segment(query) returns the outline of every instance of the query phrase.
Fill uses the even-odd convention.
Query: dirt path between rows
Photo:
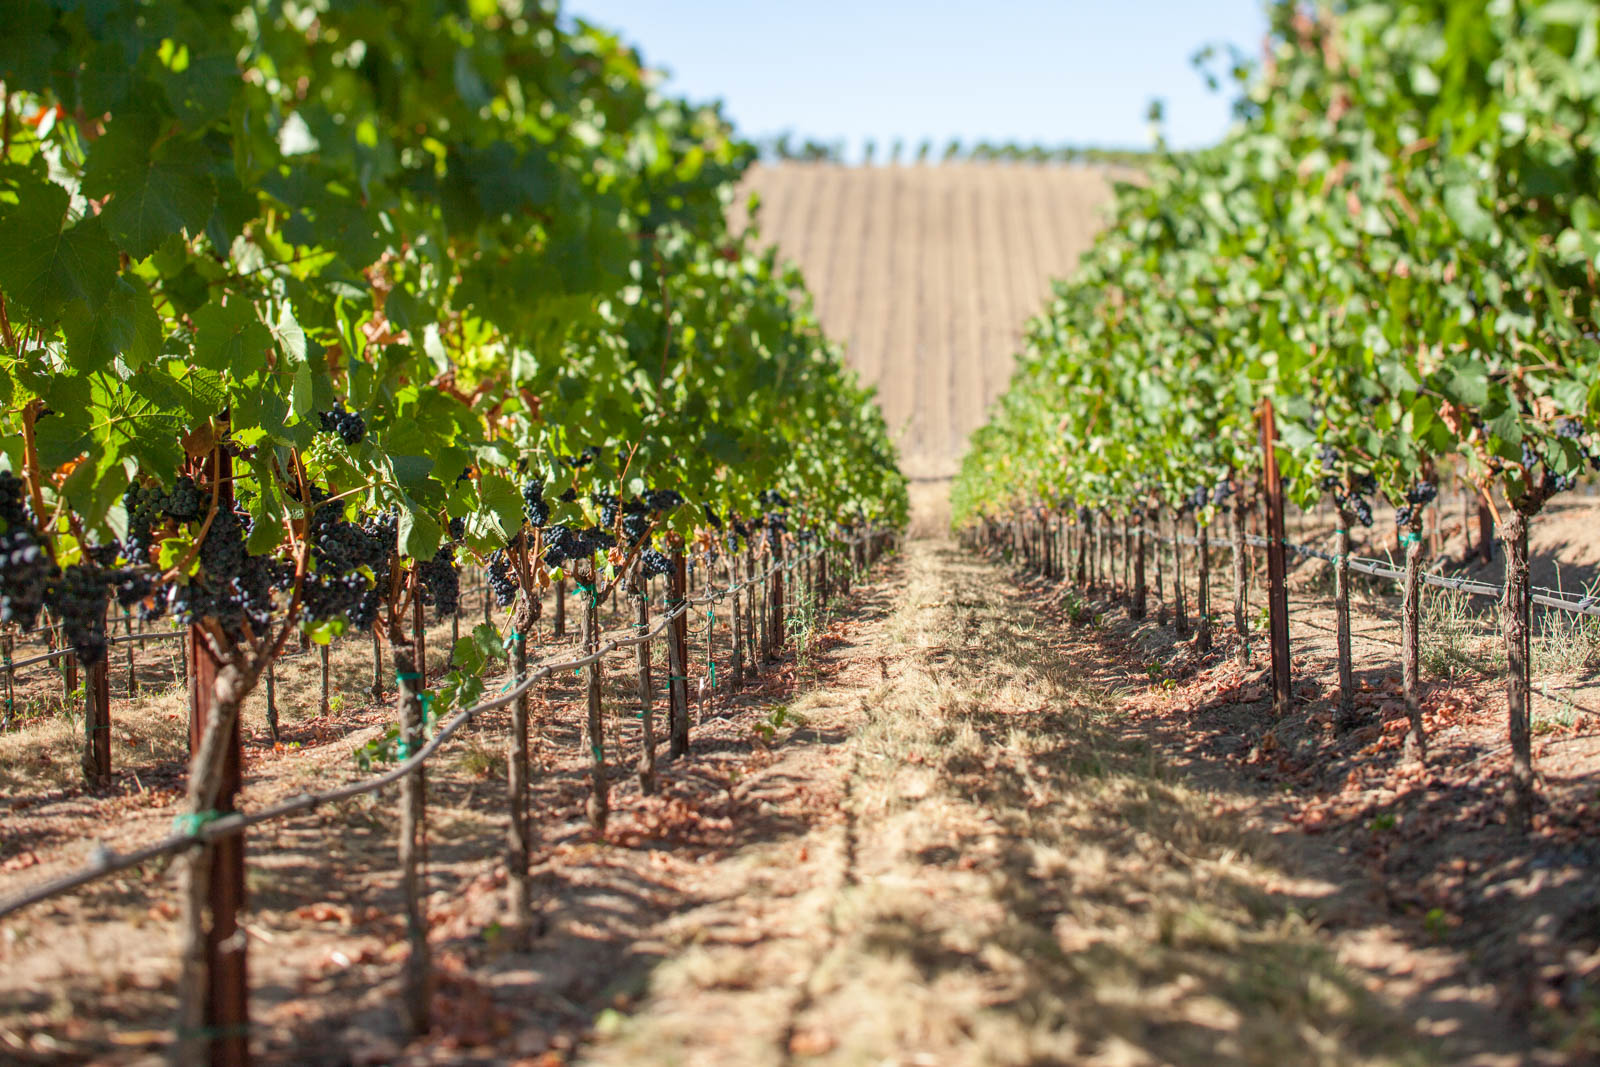
[[[791,832],[746,843],[678,882],[685,905],[646,933],[633,958],[644,961],[618,1011],[605,1012],[576,1058],[593,1064],[899,1064],[1528,1063],[1461,960],[1439,948],[1412,949],[1363,894],[1364,882],[1333,848],[1281,826],[1271,800],[1203,767],[1179,769],[1157,738],[1117,712],[1116,671],[1096,662],[1093,648],[1044,618],[998,569],[939,541],[914,541],[887,589],[891,609],[853,634],[831,684],[791,705],[807,724],[747,786],[771,797],[763,809]]]
[[[611,671],[613,823],[601,839],[584,822],[587,756],[575,715],[575,679],[553,686],[535,709],[536,878],[545,934],[520,947],[500,935],[504,892],[503,717],[491,712],[429,774],[429,917],[438,976],[433,1033],[408,1043],[399,1032],[394,999],[405,940],[395,873],[393,797],[368,796],[274,826],[252,838],[249,869],[253,1046],[259,1062],[303,1064],[595,1064],[774,1065],[1538,1063],[1458,954],[1390,921],[1381,892],[1333,837],[1301,833],[1268,787],[1225,761],[1198,757],[1168,722],[1132,713],[1131,693],[1148,689],[1139,663],[1122,661],[1097,629],[1064,625],[1049,606],[1050,591],[1021,587],[1001,568],[940,541],[913,541],[816,633],[809,645],[697,712],[692,756],[663,765],[660,794],[644,797],[627,765],[639,744],[628,673]],[[104,882],[0,923],[0,1062],[157,1064],[171,1036],[173,885],[160,868]],[[3,891],[73,864],[95,836],[120,846],[157,835],[173,813],[167,791],[77,797],[34,867],[0,876]],[[356,776],[348,753],[386,714],[371,708],[329,743],[250,759],[245,805]],[[44,803],[10,817],[46,819]]]

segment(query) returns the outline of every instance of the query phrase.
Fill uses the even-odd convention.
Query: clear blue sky
[[[911,145],[928,136],[939,149],[950,138],[1129,147],[1150,145],[1146,109],[1154,96],[1165,101],[1167,138],[1177,148],[1212,143],[1227,126],[1229,91],[1211,93],[1188,60],[1202,45],[1230,43],[1258,59],[1266,21],[1259,0],[922,0],[809,0],[783,3],[758,0],[567,0],[566,12],[616,30],[641,49],[648,64],[671,71],[670,89],[697,101],[720,97],[743,135],[758,138],[790,129],[800,136],[846,140],[854,157],[864,137],[878,140],[880,157],[895,136]]]

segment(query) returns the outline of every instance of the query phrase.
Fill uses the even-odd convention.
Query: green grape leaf
[[[194,144],[162,138],[155,117],[143,112],[125,112],[115,117],[104,134],[91,147],[84,170],[83,187],[85,195],[96,198],[109,197],[100,215],[113,239],[134,259],[145,259],[169,236],[176,233],[201,233],[212,212],[216,197],[215,189]]]
[[[217,372],[228,372],[236,379],[246,378],[265,367],[267,350],[273,342],[272,332],[257,316],[254,307],[248,300],[236,296],[224,304],[213,301],[194,313],[195,336],[194,359],[198,365]]]

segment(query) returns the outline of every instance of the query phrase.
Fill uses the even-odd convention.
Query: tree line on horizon
[[[1090,164],[1140,166],[1152,158],[1155,150],[1145,149],[996,141],[982,139],[968,143],[959,138],[951,138],[938,151],[932,138],[924,138],[913,145],[905,139],[896,137],[882,144],[877,139],[869,138],[862,143],[861,165],[946,164],[966,162],[997,162],[1027,164]],[[802,162],[842,164],[846,162],[847,142],[843,139],[824,140],[814,137],[800,137],[789,131],[756,141],[761,160],[769,162]]]

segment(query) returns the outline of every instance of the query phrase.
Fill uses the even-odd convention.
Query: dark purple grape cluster
[[[570,467],[577,469],[588,466],[601,456],[601,448],[591,445],[584,448],[576,457],[563,457],[563,462]]]
[[[440,619],[452,617],[459,612],[459,575],[456,567],[454,551],[448,546],[439,547],[433,559],[418,564],[424,590],[424,602],[433,604]]]
[[[509,559],[503,550],[496,550],[490,555],[487,576],[489,586],[497,604],[501,607],[507,607],[515,601],[518,590],[518,584],[512,572]]]
[[[0,623],[15,623],[22,629],[32,628],[45,601],[48,586],[58,571],[31,524],[24,483],[9,472],[0,473],[0,523],[5,527],[0,532]]]
[[[664,490],[650,490],[643,495],[644,502],[650,510],[657,512],[665,512],[673,510],[682,504],[684,499],[681,494],[675,490],[668,489]]]
[[[607,528],[615,527],[621,504],[620,500],[616,494],[605,490],[596,490],[591,493],[589,498],[592,505],[596,507],[600,515],[600,525]]]
[[[1362,495],[1358,493],[1347,493],[1342,488],[1335,491],[1335,501],[1341,511],[1348,511],[1365,527],[1371,527],[1373,523],[1373,514],[1370,502]]]
[[[559,494],[559,501],[566,503],[571,503],[577,500],[578,494],[575,487],[570,487]]]
[[[311,565],[302,584],[302,603],[308,617],[319,621],[343,616],[355,629],[367,629],[376,620],[390,576],[391,561],[396,545],[398,517],[391,513],[370,517],[360,524],[349,521],[344,501],[328,501],[328,494],[312,486],[312,500],[323,499],[314,512],[306,535],[311,548]]]
[[[704,504],[703,509],[707,524],[713,528],[719,531],[723,529],[723,521],[717,513],[709,504]]]
[[[128,558],[143,561],[147,559],[157,540],[153,530],[162,522],[163,502],[164,494],[160,488],[132,485],[124,493],[123,502],[127,517],[127,529],[124,541]]]
[[[1233,483],[1228,479],[1224,478],[1217,482],[1212,491],[1212,504],[1220,508],[1234,491]]]
[[[542,479],[534,478],[524,483],[522,493],[524,504],[523,510],[525,522],[532,528],[541,528],[548,524],[549,518],[549,507],[544,498],[544,484]]]
[[[1210,496],[1210,491],[1207,487],[1201,486],[1193,490],[1180,504],[1180,512],[1198,511],[1205,506]]]
[[[1556,420],[1554,429],[1557,437],[1562,439],[1575,440],[1579,439],[1584,433],[1584,425],[1579,419],[1568,417],[1563,417]]]
[[[465,538],[465,520],[460,517],[450,517],[447,524],[449,536],[451,541],[459,543]]]
[[[163,495],[160,503],[161,511],[166,517],[178,522],[187,522],[198,521],[202,516],[205,504],[204,496],[198,488],[192,477],[185,475],[178,478],[172,491]]]
[[[64,637],[83,666],[92,666],[104,660],[107,647],[106,629],[107,583],[105,573],[94,564],[75,564],[67,567],[51,586],[49,597],[50,609],[61,621]]]
[[[323,431],[337,434],[348,447],[358,446],[365,437],[365,422],[360,414],[345,410],[341,404],[329,411],[320,413],[320,424]]]
[[[659,576],[666,576],[670,574],[673,568],[671,557],[657,549],[651,548],[643,551],[640,555],[640,563],[643,575],[647,579]]]
[[[1318,450],[1318,458],[1321,469],[1325,474],[1335,471],[1338,463],[1339,453],[1331,444],[1323,443]]]
[[[644,505],[631,501],[624,509],[625,513],[622,519],[622,530],[630,547],[638,547],[650,533],[652,522]]]
[[[763,492],[760,496],[761,504],[770,509],[784,509],[790,506],[787,498],[776,489],[770,489]]]
[[[1428,480],[1420,480],[1407,490],[1407,502],[1415,507],[1424,507],[1437,499],[1438,493],[1437,485],[1433,482]]]

